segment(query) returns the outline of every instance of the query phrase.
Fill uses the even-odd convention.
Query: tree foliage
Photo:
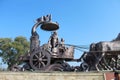
[[[19,36],[17,37],[13,40],[10,38],[0,38],[0,57],[2,57],[3,62],[7,64],[8,65],[8,69],[13,65],[17,63],[18,64],[22,63],[19,61],[18,60],[19,56],[23,55],[28,52],[30,45],[29,46],[29,41],[27,41],[27,39],[25,37]]]

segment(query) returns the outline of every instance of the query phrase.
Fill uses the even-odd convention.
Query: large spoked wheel
[[[49,66],[48,66],[46,70],[47,71],[63,71],[64,69],[64,67],[60,64],[53,64]]]
[[[44,70],[49,64],[50,66],[50,60],[51,60],[49,52],[48,52],[44,50],[43,50],[40,49],[35,51],[31,54],[30,59],[30,65],[32,69],[37,70]]]

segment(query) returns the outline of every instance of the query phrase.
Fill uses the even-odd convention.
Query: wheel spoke
[[[42,52],[39,52],[39,59],[42,55]]]
[[[39,62],[35,62],[34,66],[36,66],[38,63]]]
[[[39,59],[33,59],[33,61],[37,61]]]
[[[41,63],[39,63],[39,70],[41,67]]]
[[[47,59],[43,59],[42,61],[47,61]]]
[[[37,54],[34,55],[36,56],[34,57],[39,58]]]
[[[45,54],[43,54],[42,53],[41,58],[44,58],[45,56]]]
[[[44,67],[45,67],[45,63],[43,62],[41,62],[43,66]]]

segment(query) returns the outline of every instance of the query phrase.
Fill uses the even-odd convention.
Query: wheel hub
[[[42,58],[39,58],[38,61],[41,62],[42,62]]]

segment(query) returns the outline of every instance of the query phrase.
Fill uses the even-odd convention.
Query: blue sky
[[[105,41],[109,41],[113,39],[117,36],[120,31],[120,0],[0,0],[0,38],[7,37],[11,38],[15,38],[17,36],[25,36],[29,41],[29,39],[31,35],[31,29],[34,24],[35,24],[34,21],[35,20],[43,15],[52,14],[52,20],[58,22],[60,26],[60,28],[58,31],[59,37],[65,39],[65,43],[79,45],[88,45],[94,42]],[[40,35],[40,39],[41,43],[46,43],[50,35],[50,32],[43,31],[38,28],[37,30]]]

